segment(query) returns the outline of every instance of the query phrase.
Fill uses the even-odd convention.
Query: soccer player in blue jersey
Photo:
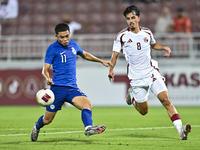
[[[38,121],[34,124],[31,134],[31,140],[36,142],[40,129],[45,125],[51,123],[55,116],[58,110],[60,110],[64,102],[68,102],[75,106],[77,109],[81,110],[82,121],[85,127],[85,135],[88,136],[101,133],[106,130],[106,126],[104,125],[93,126],[92,113],[92,106],[90,101],[84,93],[77,87],[76,80],[76,59],[78,54],[84,59],[91,61],[102,63],[103,65],[108,67],[112,63],[109,61],[100,59],[85,51],[81,49],[75,41],[70,39],[70,33],[69,26],[64,23],[59,23],[55,28],[55,34],[57,41],[50,45],[47,49],[43,67],[42,74],[46,80],[47,84],[51,85],[51,89],[55,95],[55,100],[53,104],[47,107],[46,106],[45,114],[39,117]],[[53,66],[53,78],[50,77],[49,72],[51,65]]]

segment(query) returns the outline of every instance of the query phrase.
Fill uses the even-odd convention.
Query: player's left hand
[[[113,66],[111,62],[107,60],[104,60],[103,59],[102,64],[107,67],[109,66]]]
[[[171,49],[167,46],[166,45],[165,50],[166,50],[164,56],[169,57],[171,53]]]

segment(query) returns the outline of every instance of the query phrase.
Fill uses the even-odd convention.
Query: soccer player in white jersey
[[[181,119],[176,109],[172,103],[169,97],[167,88],[164,82],[164,78],[160,75],[158,67],[158,63],[154,60],[151,59],[150,50],[152,48],[156,50],[165,50],[164,56],[169,57],[171,53],[170,47],[157,43],[152,33],[148,28],[141,27],[139,26],[140,16],[140,11],[136,6],[132,5],[125,9],[123,14],[125,17],[128,27],[119,32],[114,42],[113,47],[113,53],[111,58],[112,66],[110,66],[109,72],[108,76],[110,81],[113,79],[115,74],[113,69],[116,64],[117,58],[120,52],[122,52],[127,62],[127,67],[128,77],[130,80],[130,87],[128,91],[127,99],[126,100],[129,105],[133,104],[134,106],[141,115],[146,115],[148,112],[148,97],[150,89],[159,100],[166,109],[168,114],[177,130],[182,140],[186,140],[188,134],[191,130],[191,125],[187,124],[183,127]]]

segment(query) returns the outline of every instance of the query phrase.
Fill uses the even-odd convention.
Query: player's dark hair
[[[60,23],[58,24],[57,24],[54,30],[56,35],[57,33],[58,35],[58,32],[68,31],[67,30],[70,32],[70,30],[68,24],[64,23]]]
[[[126,18],[126,15],[130,13],[135,12],[135,13],[139,18],[140,14],[140,10],[134,5],[132,5],[128,7],[124,10],[123,14]]]
[[[177,10],[177,12],[184,12],[184,9],[181,7],[180,6]]]

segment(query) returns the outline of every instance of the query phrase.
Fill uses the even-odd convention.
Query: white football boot
[[[132,104],[131,97],[130,92],[131,94],[131,88],[129,88],[128,91],[128,93],[126,97],[126,102],[129,106],[130,105]]]
[[[31,140],[34,141],[32,142],[37,141],[38,135],[40,130],[36,129],[36,124],[35,122],[31,133]]]
[[[93,126],[89,127],[85,130],[85,134],[86,136],[90,136],[95,134],[99,134],[105,131],[106,127],[105,125],[101,125],[97,126]]]
[[[182,129],[181,135],[180,136],[181,140],[187,140],[187,136],[190,131],[191,133],[191,125],[189,123],[185,125]]]

